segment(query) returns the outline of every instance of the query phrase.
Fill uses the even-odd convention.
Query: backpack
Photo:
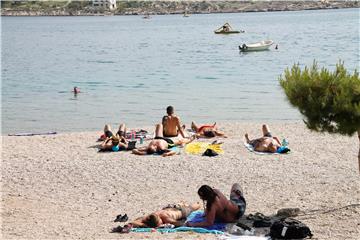
[[[270,228],[270,235],[272,239],[302,239],[307,237],[311,238],[313,236],[308,226],[297,220],[292,218],[284,218],[273,223]]]

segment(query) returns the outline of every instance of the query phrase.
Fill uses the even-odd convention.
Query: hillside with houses
[[[359,1],[333,1],[329,0],[315,1],[223,1],[215,1],[211,0],[203,1],[127,1],[105,0],[95,0],[91,1],[1,1],[1,16],[75,16],[98,15],[136,15],[151,14],[155,15],[170,14],[182,14],[185,12],[189,14],[225,13],[248,12],[285,11],[311,10],[322,9],[355,8],[359,7]]]

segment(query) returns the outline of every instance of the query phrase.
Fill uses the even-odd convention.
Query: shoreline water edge
[[[325,0],[319,1],[213,1],[209,1],[181,1],[177,2],[169,1],[149,1],[145,2],[131,1],[119,1],[116,6],[111,10],[104,8],[94,7],[91,2],[85,2],[67,1],[65,5],[61,2],[51,4],[48,1],[48,4],[34,3],[22,3],[19,1],[7,2],[1,1],[1,16],[92,16],[115,15],[156,15],[179,14],[199,14],[222,13],[264,12],[281,11],[321,10],[322,9],[360,8],[359,1],[329,1]]]

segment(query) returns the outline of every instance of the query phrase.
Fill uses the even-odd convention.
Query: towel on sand
[[[206,149],[211,149],[215,151],[217,153],[224,153],[223,149],[221,148],[221,144],[212,144],[204,142],[192,142],[188,144],[187,144],[185,148],[185,151],[190,154],[200,154],[204,153]]]
[[[263,152],[255,151],[253,146],[245,142],[244,141],[244,145],[250,152],[254,152],[256,154],[263,155],[276,154],[274,155],[279,154],[286,154],[284,153],[279,153],[277,152],[273,153],[267,152]]]
[[[214,223],[214,225],[207,227],[202,228],[198,227],[185,227],[185,226],[174,228],[157,228],[156,231],[163,233],[170,233],[177,232],[190,231],[200,233],[225,234],[224,233],[224,232],[226,224],[224,223]],[[192,212],[189,216],[188,216],[186,221],[191,222],[200,222],[205,220],[204,211],[200,210]],[[132,228],[131,231],[134,232],[152,232],[154,228]]]

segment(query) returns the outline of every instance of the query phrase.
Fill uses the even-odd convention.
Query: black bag
[[[206,150],[203,154],[203,156],[206,156],[213,157],[218,155],[219,154],[214,151],[215,150],[210,149],[206,149]]]
[[[310,230],[306,225],[299,221],[295,219],[290,218],[286,218],[274,222],[271,226],[270,229],[270,235],[272,239],[302,239],[307,237],[311,238],[312,234]]]

